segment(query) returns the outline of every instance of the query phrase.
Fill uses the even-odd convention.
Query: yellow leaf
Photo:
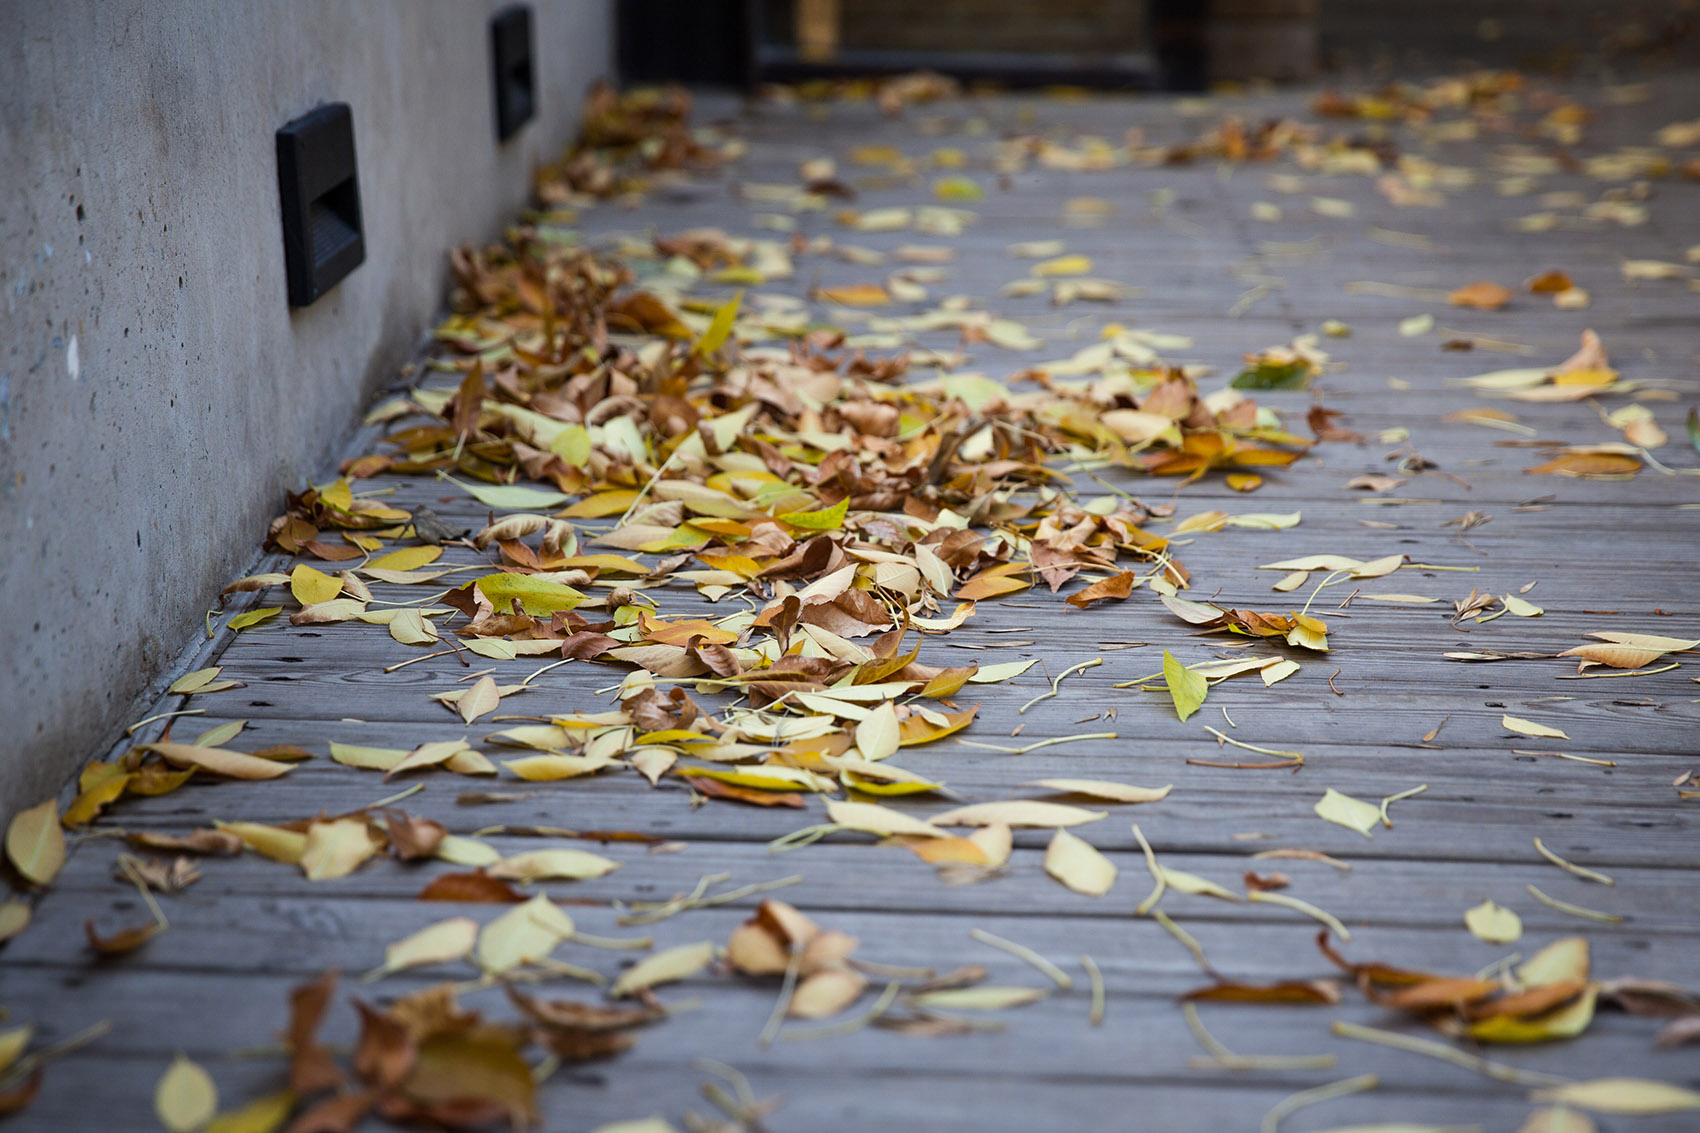
[[[351,818],[327,822],[314,822],[308,826],[300,864],[307,879],[312,881],[329,880],[347,876],[377,852],[364,820]]]
[[[1569,1083],[1562,1086],[1533,1091],[1531,1100],[1538,1103],[1572,1105],[1598,1112],[1631,1115],[1651,1115],[1700,1109],[1700,1093],[1667,1083],[1654,1080],[1618,1077]]]
[[[882,836],[906,835],[933,838],[944,837],[944,833],[930,822],[878,804],[849,801],[829,800],[826,804],[829,820],[837,825]]]
[[[368,562],[366,569],[374,568],[400,572],[414,571],[435,562],[441,557],[442,547],[434,545],[422,545],[395,550]]]
[[[466,739],[452,741],[438,741],[423,744],[413,750],[389,769],[386,779],[395,775],[441,764],[448,760],[459,752],[467,749]]]
[[[896,752],[900,743],[900,729],[893,702],[887,701],[876,708],[863,720],[857,724],[854,734],[857,748],[865,759],[875,761],[887,758]]]
[[[1044,867],[1048,874],[1075,892],[1097,897],[1105,895],[1113,885],[1117,872],[1115,865],[1088,843],[1064,829],[1057,829],[1045,852]]]
[[[1587,940],[1582,937],[1571,937],[1558,940],[1544,947],[1515,969],[1517,980],[1530,988],[1568,980],[1587,981],[1590,969],[1590,950]]]
[[[186,674],[171,684],[167,690],[168,693],[186,695],[193,693],[203,688],[214,680],[222,670],[222,666],[212,666]]]
[[[914,1004],[929,1009],[962,1010],[998,1010],[1022,1006],[1044,998],[1046,993],[1043,989],[1013,986],[980,986],[976,987],[940,989],[914,996]]]
[[[294,1091],[285,1089],[261,1097],[241,1108],[221,1114],[203,1129],[202,1133],[273,1133],[282,1127],[293,1111],[298,1097]]]
[[[1512,732],[1532,737],[1569,739],[1566,733],[1561,730],[1529,720],[1502,714],[1502,726]]]
[[[456,708],[465,723],[470,724],[480,717],[494,711],[500,704],[500,695],[493,678],[487,675],[478,679],[457,701]]]
[[[243,822],[216,822],[217,828],[236,835],[247,848],[274,860],[288,864],[299,864],[305,852],[307,839],[305,834],[267,825]]]
[[[12,1066],[27,1046],[34,1033],[34,1026],[29,1023],[0,1032],[0,1073]]]
[[[1164,679],[1179,719],[1184,721],[1197,711],[1205,699],[1208,691],[1208,682],[1204,676],[1184,667],[1169,651],[1164,650],[1162,665]]]
[[[1475,1022],[1469,1028],[1470,1037],[1481,1042],[1522,1043],[1542,1042],[1573,1037],[1584,1032],[1592,1021],[1597,999],[1597,989],[1588,987],[1574,1000],[1555,1009],[1530,1017],[1496,1015]]]
[[[431,644],[439,641],[439,636],[435,628],[418,608],[408,608],[400,611],[389,621],[388,630],[391,637],[398,642],[405,645],[420,645]]]
[[[695,345],[693,351],[699,355],[708,355],[716,351],[725,343],[733,328],[743,294],[741,290],[728,302],[717,309],[714,314],[709,327]]]
[[[280,777],[292,769],[288,764],[226,749],[169,742],[157,742],[140,746],[161,756],[168,762],[178,766],[190,766],[232,778],[248,780],[264,780]]]
[[[522,780],[531,781],[555,781],[594,773],[612,765],[612,757],[583,755],[549,754],[502,762],[502,766]]]
[[[12,899],[0,904],[0,943],[9,940],[21,933],[29,924],[32,916],[31,907],[23,901]]]
[[[1326,820],[1359,832],[1367,838],[1372,837],[1371,831],[1382,820],[1380,807],[1328,788],[1323,797],[1313,808],[1316,814]]]
[[[1652,664],[1663,656],[1663,651],[1609,642],[1585,644],[1562,652],[1557,656],[1566,657],[1574,656],[1586,661],[1621,669],[1633,669]]]
[[[1585,635],[1609,642],[1640,648],[1655,649],[1662,652],[1692,650],[1700,648],[1700,639],[1682,639],[1656,635],[1613,631],[1590,632]]]
[[[877,284],[865,283],[833,288],[821,288],[816,293],[816,297],[847,306],[876,306],[885,305],[890,302],[890,297],[884,288]]]
[[[813,511],[783,513],[776,518],[791,526],[809,530],[836,530],[842,526],[848,510],[848,499],[844,499],[829,507]]]
[[[1239,902],[1239,897],[1230,891],[1204,877],[1188,872],[1159,865],[1166,887],[1185,894],[1209,896],[1232,902]]]
[[[671,948],[646,958],[621,974],[615,982],[610,994],[617,999],[666,982],[675,982],[689,978],[707,967],[714,960],[715,946],[712,941],[702,941],[697,943]]]
[[[479,929],[478,922],[469,917],[457,917],[435,923],[387,946],[383,965],[373,976],[391,973],[409,968],[453,962],[469,955],[475,944]]]
[[[1168,796],[1172,788],[1172,784],[1158,789],[1139,787],[1110,781],[1072,778],[1050,778],[1031,782],[1023,785],[1040,787],[1066,794],[1085,795],[1101,801],[1117,803],[1146,803],[1160,801]]]
[[[678,769],[677,773],[695,778],[707,778],[733,785],[761,790],[782,791],[804,790],[818,792],[830,792],[835,788],[832,781],[805,769],[775,764],[769,764],[740,769],[693,767]]]
[[[575,930],[571,918],[540,893],[525,903],[512,906],[507,912],[485,925],[480,933],[477,946],[477,958],[481,967],[490,975],[499,975],[522,964],[535,962],[547,956]]]
[[[56,801],[50,799],[15,815],[8,828],[6,839],[7,855],[18,872],[31,882],[38,885],[47,885],[62,867],[66,858],[65,844]]]
[[[568,848],[559,848],[526,852],[503,859],[488,869],[490,876],[523,881],[554,880],[585,880],[600,877],[619,867],[619,863],[590,852]]]
[[[232,617],[227,624],[228,628],[234,631],[240,631],[261,623],[277,615],[282,609],[281,605],[256,609]]]
[[[1464,916],[1465,924],[1471,933],[1485,942],[1493,944],[1506,944],[1516,941],[1522,934],[1522,922],[1515,912],[1498,905],[1489,898],[1479,905],[1467,910]]]
[[[157,1117],[170,1133],[193,1133],[211,1121],[217,1110],[217,1091],[212,1079],[203,1068],[179,1053],[158,1081],[154,1094],[154,1107]]]
[[[324,573],[304,563],[296,566],[290,576],[290,586],[292,594],[303,607],[315,605],[335,598],[342,591],[342,581],[338,578]]]
[[[972,804],[931,816],[930,821],[936,826],[985,826],[1001,824],[1011,827],[1054,828],[1068,827],[1098,820],[1108,816],[1108,812],[1091,810],[1062,804],[1033,800],[1015,800]]]
[[[1094,266],[1092,258],[1079,254],[1067,254],[1036,263],[1031,269],[1031,274],[1040,277],[1083,275],[1092,271]]]

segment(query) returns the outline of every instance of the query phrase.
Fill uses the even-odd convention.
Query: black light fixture
[[[506,141],[535,115],[537,101],[532,11],[529,4],[515,4],[496,13],[490,20],[490,31],[494,103],[498,141]]]
[[[275,133],[289,305],[302,308],[311,304],[364,262],[364,242],[351,108],[345,103],[325,104],[283,126]]]

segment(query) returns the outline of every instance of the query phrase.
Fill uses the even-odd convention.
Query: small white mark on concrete
[[[78,339],[74,333],[70,338],[66,356],[66,364],[69,375],[73,381],[80,381],[80,357]]]

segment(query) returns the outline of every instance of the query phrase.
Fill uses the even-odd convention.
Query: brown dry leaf
[[[1525,280],[1525,287],[1529,292],[1537,294],[1563,292],[1574,287],[1572,280],[1563,271],[1550,270]]]
[[[344,1077],[327,1052],[317,1041],[316,1034],[335,991],[337,976],[336,971],[327,971],[313,981],[298,985],[291,992],[291,1011],[287,1037],[291,1060],[289,1083],[292,1090],[303,1096],[340,1086]]]
[[[1183,993],[1179,998],[1184,1002],[1231,1002],[1277,1004],[1335,1005],[1340,1002],[1341,992],[1338,984],[1331,980],[1294,980],[1268,984],[1253,984],[1231,981],[1223,981]]]
[[[1103,600],[1123,600],[1129,597],[1138,580],[1137,575],[1131,571],[1124,571],[1110,578],[1097,581],[1066,599],[1068,604],[1077,608],[1085,608],[1095,602]]]
[[[829,288],[816,289],[815,297],[846,306],[854,306],[859,307],[888,305],[892,299],[885,288],[875,282]]]
[[[1608,667],[1622,669],[1635,669],[1651,665],[1664,655],[1664,650],[1605,642],[1586,644],[1561,652],[1558,657],[1579,657],[1581,667],[1586,668],[1588,664],[1602,664]]]
[[[433,1035],[419,1042],[413,1067],[400,1086],[400,1092],[412,1104],[412,1110],[425,1119],[463,1124],[468,1116],[478,1114],[477,1124],[487,1124],[489,1115],[506,1118],[512,1129],[526,1129],[536,1117],[536,1085],[531,1069],[519,1051],[520,1036],[508,1030],[485,1027]]]
[[[764,807],[785,807],[803,810],[807,806],[801,795],[796,793],[741,786],[704,777],[681,774],[681,778],[696,792],[707,797],[724,799]]]
[[[1632,477],[1643,467],[1640,458],[1620,453],[1598,452],[1568,452],[1560,455],[1542,464],[1525,470],[1529,474],[1557,475],[1585,479],[1623,479]]]
[[[164,931],[164,926],[159,921],[151,921],[145,924],[131,927],[109,934],[98,933],[93,918],[88,918],[84,923],[85,936],[91,948],[104,955],[114,955],[127,953],[136,949]]]
[[[430,901],[451,901],[465,903],[519,903],[527,899],[507,883],[492,877],[481,871],[445,874],[432,880],[420,893],[416,899]]]

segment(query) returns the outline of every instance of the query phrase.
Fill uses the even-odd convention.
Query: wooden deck
[[[1677,472],[1697,465],[1681,425],[1696,390],[1700,296],[1682,280],[1624,281],[1620,259],[1677,261],[1700,240],[1700,182],[1656,180],[1644,226],[1599,223],[1528,235],[1509,228],[1547,192],[1617,188],[1578,172],[1547,174],[1529,195],[1501,195],[1490,161],[1515,135],[1405,147],[1482,176],[1438,208],[1392,206],[1365,176],[1312,174],[1286,163],[1020,172],[997,189],[969,119],[1008,129],[1181,140],[1224,111],[1260,118],[1304,105],[1285,97],[1220,100],[1209,117],[1177,115],[1175,99],[1063,101],[1018,97],[937,104],[888,120],[867,106],[760,107],[737,122],[752,151],[730,174],[584,214],[583,238],[712,225],[743,234],[762,207],[729,193],[728,181],[793,182],[798,161],[869,144],[964,148],[988,193],[955,246],[959,255],[940,294],[969,293],[1048,340],[1033,353],[974,346],[971,366],[999,376],[1088,345],[1108,320],[1192,337],[1174,358],[1234,372],[1242,355],[1343,320],[1352,336],[1321,340],[1339,364],[1312,391],[1367,443],[1326,443],[1246,496],[1205,480],[1115,479],[1149,503],[1175,498],[1178,512],[1303,512],[1295,529],[1199,533],[1183,552],[1199,591],[1228,605],[1287,610],[1310,591],[1275,596],[1264,563],[1319,552],[1447,565],[1321,592],[1334,650],[1272,689],[1249,677],[1223,682],[1187,724],[1159,697],[1111,686],[1156,670],[1166,647],[1188,662],[1210,658],[1224,639],[1195,637],[1148,595],[1079,612],[1040,589],[988,604],[937,651],[958,663],[1040,657],[1049,673],[1102,657],[1022,715],[1017,709],[1048,685],[1040,669],[989,692],[966,739],[1012,745],[1093,731],[1118,734],[1011,755],[944,741],[905,757],[970,802],[1026,796],[1022,783],[1053,775],[1175,785],[1165,802],[1121,809],[1083,831],[1123,872],[1104,899],[1070,893],[1040,868],[1048,831],[1022,832],[1004,877],[952,886],[910,855],[850,834],[775,856],[766,843],[822,816],[717,803],[693,808],[681,784],[654,789],[631,773],[545,785],[430,777],[405,806],[462,834],[496,823],[638,831],[687,844],[672,854],[621,843],[599,848],[624,867],[598,881],[548,885],[586,932],[627,937],[608,901],[666,898],[721,872],[736,886],[802,875],[777,895],[862,941],[857,956],[899,966],[987,965],[994,983],[1045,986],[1044,975],[969,936],[981,928],[1035,949],[1074,974],[1074,988],[996,1015],[1001,1031],[925,1039],[877,1030],[758,1046],[775,988],[714,973],[662,992],[664,1002],[696,1001],[615,1060],[563,1069],[542,1090],[547,1128],[584,1131],[620,1119],[704,1111],[702,1057],[733,1065],[777,1105],[768,1129],[1248,1129],[1288,1094],[1367,1073],[1381,1086],[1296,1112],[1279,1127],[1294,1132],[1385,1121],[1514,1130],[1531,1108],[1527,1090],[1431,1058],[1332,1035],[1335,1019],[1436,1038],[1350,989],[1338,1007],[1204,1005],[1208,1028],[1238,1054],[1336,1054],[1332,1069],[1265,1071],[1189,1067],[1199,1053],[1174,996],[1209,979],[1158,922],[1130,915],[1149,884],[1129,823],[1136,819],[1166,864],[1236,887],[1246,868],[1280,868],[1297,895],[1350,926],[1352,958],[1467,973],[1569,934],[1591,941],[1594,974],[1696,982],[1700,814],[1672,783],[1700,763],[1700,666],[1620,679],[1567,680],[1564,659],[1468,665],[1441,656],[1456,649],[1558,653],[1605,629],[1700,638],[1700,479],[1650,468],[1620,483],[1526,474],[1547,456],[1516,435],[1444,418],[1473,405],[1510,409],[1543,440],[1591,443],[1619,439],[1592,404],[1496,402],[1447,382],[1487,370],[1559,362],[1591,326],[1627,378],[1679,384],[1677,399],[1643,400],[1672,439],[1654,455]],[[380,858],[346,879],[316,884],[254,854],[205,862],[205,879],[166,902],[171,930],[133,955],[99,963],[83,942],[86,917],[109,929],[143,916],[133,888],[111,877],[118,840],[83,838],[28,929],[0,952],[0,1004],[55,1038],[110,1018],[111,1034],[48,1071],[39,1098],[11,1127],[60,1132],[152,1128],[152,1085],[178,1049],[209,1067],[228,1105],[279,1087],[286,1071],[274,1048],[291,987],[331,967],[355,974],[378,965],[388,942],[460,910],[485,921],[495,910],[414,901],[441,862],[415,868]],[[215,819],[281,822],[363,807],[396,788],[324,758],[330,740],[399,748],[470,733],[425,694],[450,688],[467,671],[449,657],[382,671],[415,654],[374,627],[269,625],[209,641],[202,658],[247,687],[198,699],[178,738],[226,720],[247,720],[240,747],[299,744],[317,755],[281,781],[206,785],[120,804],[93,828],[185,832]],[[1175,895],[1162,904],[1225,976],[1252,981],[1338,975],[1315,949],[1316,923],[1288,909]],[[1574,1041],[1482,1050],[1500,1063],[1575,1079],[1629,1074],[1700,1087],[1693,1048],[1654,1049],[1658,1021],[1606,1010]],[[1115,305],[998,297],[1029,265],[1005,254],[1009,242],[1052,238],[1095,258],[1093,273],[1141,289]],[[1694,75],[1655,79],[1650,101],[1611,107],[1594,87],[1576,91],[1598,114],[1577,153],[1648,142],[1659,125],[1700,115]],[[1550,267],[1567,271],[1594,299],[1575,312],[1521,291],[1507,311],[1479,312],[1347,286],[1357,280],[1444,291],[1485,277],[1512,286]],[[552,671],[504,710],[543,714],[606,707],[619,670],[576,662]],[[1422,785],[1372,840],[1318,819],[1311,808],[1327,787],[1372,800]],[[659,947],[728,936],[759,896],[645,928]],[[481,525],[486,510],[438,482],[389,476],[398,506],[427,502],[453,525]],[[1451,603],[1476,589],[1503,594],[1529,585],[1541,617],[1452,622]],[[1205,723],[1250,744],[1305,752],[1299,772],[1216,769],[1186,762],[1261,758],[1215,744]],[[1502,948],[1468,934],[1461,915],[1488,896],[1523,916],[1523,940]],[[878,279],[881,270],[801,255],[789,291]],[[1437,467],[1380,496],[1343,487],[1412,450]],[[828,213],[802,216],[802,231],[889,250],[914,233],[851,233]],[[1099,228],[1065,226],[1062,202],[1087,195],[1111,202],[1116,213]],[[1441,341],[1474,334],[1528,345],[1528,355],[1440,350]],[[1601,1129],[1693,1129],[1695,1115],[1596,1118]],[[1101,967],[1108,997],[1102,1026],[1091,1027],[1082,953]],[[1614,876],[1611,889],[1562,872],[1534,851],[1536,835],[1559,856]],[[1576,918],[1536,902],[1525,887],[1625,918],[1616,925]],[[1339,604],[1353,588],[1441,598],[1437,605]],[[1319,850],[1353,864],[1248,861],[1256,850]],[[1563,729],[1569,740],[1529,739],[1502,728],[1504,712]],[[863,193],[858,208],[930,201],[924,186]],[[532,797],[499,805],[456,805],[464,789],[525,789]],[[627,955],[568,945],[562,957],[613,974]],[[352,990],[378,998],[435,982],[432,969]],[[1257,394],[1299,423],[1313,393]],[[355,1018],[338,1000],[326,1034],[349,1043]],[[1428,312],[1443,330],[1403,338],[1399,320]],[[1312,212],[1313,195],[1355,202],[1349,219]],[[693,590],[659,592],[669,612],[700,603]],[[1432,247],[1395,246],[1371,229],[1428,237]],[[495,836],[504,853],[544,845],[538,838]],[[1284,209],[1280,224],[1251,219],[1259,200]],[[1300,193],[1271,189],[1271,172],[1301,179]],[[1492,518],[1465,531],[1449,523],[1472,511]],[[468,1001],[504,1013],[499,991]],[[501,663],[517,679],[543,662]],[[1410,448],[1375,438],[1407,428]],[[1528,753],[1557,750],[1611,767]]]

